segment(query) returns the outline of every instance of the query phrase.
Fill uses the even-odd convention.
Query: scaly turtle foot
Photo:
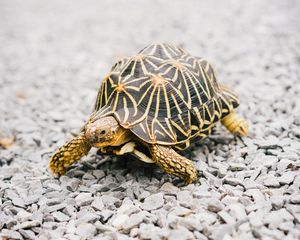
[[[232,112],[221,120],[221,122],[232,134],[240,136],[247,136],[248,134],[248,129],[249,127],[247,122],[248,121],[234,112]]]
[[[91,146],[89,142],[84,135],[85,134],[81,134],[71,140],[58,149],[51,158],[50,161],[50,169],[52,173],[59,176],[65,174],[65,173],[70,166],[77,161],[82,157],[88,153],[91,148]]]
[[[186,182],[185,183],[189,184],[196,181],[197,179],[197,174],[196,170],[192,161],[184,157],[179,154],[174,150],[171,147],[159,145],[150,145],[149,148],[153,158],[154,162],[168,173],[172,174],[184,180]]]

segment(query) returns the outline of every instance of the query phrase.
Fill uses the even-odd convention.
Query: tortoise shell
[[[94,112],[98,112],[104,116],[113,114],[122,127],[130,130],[138,137],[144,141],[152,144],[173,145],[189,145],[190,139],[195,137],[200,138],[207,136],[215,123],[224,117],[239,105],[238,99],[232,92],[221,85],[217,82],[214,71],[211,65],[204,59],[192,56],[182,49],[178,47],[167,44],[152,44],[142,50],[136,55],[130,58],[124,58],[119,61],[112,67],[111,71],[103,81],[98,94]]]

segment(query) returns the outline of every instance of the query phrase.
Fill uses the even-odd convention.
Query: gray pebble
[[[124,227],[125,222],[128,221],[129,217],[129,216],[124,214],[120,214],[118,215],[117,215],[115,219],[112,222],[112,226],[119,230],[122,230]]]
[[[294,204],[300,204],[300,195],[297,191],[296,193],[292,194],[290,198],[290,202]]]
[[[46,207],[48,208],[44,208],[45,213],[46,212],[51,212],[49,213],[63,209],[68,205],[65,203],[60,203],[62,204],[58,204],[51,206]]]
[[[167,182],[163,184],[160,189],[162,191],[170,193],[175,193],[179,191],[179,188],[178,188],[171,183],[169,182]]]
[[[105,177],[105,172],[102,170],[93,170],[92,173],[97,179],[103,179],[101,178]]]
[[[183,216],[181,217],[189,215],[193,212],[190,209],[179,206],[176,206],[172,208],[169,212],[169,214],[172,214],[176,216]]]
[[[100,211],[104,209],[104,205],[102,199],[100,197],[96,197],[93,201],[91,205],[93,208]]]
[[[99,230],[101,232],[113,232],[117,230],[113,227],[111,226],[110,226],[107,224],[103,224],[99,221],[96,221],[94,224],[98,231]]]
[[[181,226],[188,229],[190,231],[199,231],[199,232],[203,230],[203,227],[200,223],[199,225],[199,220],[194,217],[182,217],[184,218],[180,218],[177,223],[178,226]]]
[[[291,184],[293,182],[296,175],[296,173],[292,172],[284,172],[279,178],[278,176],[278,180],[280,184]]]
[[[23,222],[28,220],[32,217],[32,213],[28,212],[24,210],[20,210],[17,214],[17,217],[18,221],[22,223]]]
[[[233,224],[235,223],[235,219],[229,214],[224,210],[220,211],[219,210],[218,214],[225,223],[229,224]]]
[[[271,176],[267,176],[263,181],[263,184],[268,187],[279,187],[280,185],[279,181],[278,180],[275,176],[269,175]]]
[[[245,164],[242,163],[232,162],[230,163],[229,164],[229,170],[234,171],[241,171],[246,169],[247,168]]]
[[[32,220],[34,221],[26,221],[15,226],[14,227],[13,229],[15,230],[22,229],[27,229],[35,227],[40,225],[40,222],[36,220]]]
[[[179,227],[176,229],[171,231],[169,235],[168,234],[168,239],[177,240],[188,240],[195,239],[192,233],[185,228],[181,227]]]
[[[145,217],[145,213],[143,212],[138,212],[140,213],[133,214],[130,216],[128,220],[124,222],[125,223],[121,226],[123,226],[123,230],[126,232],[130,231],[132,228],[137,227],[138,227],[140,223],[142,223]]]
[[[125,214],[129,216],[134,213],[136,213],[140,211],[140,209],[136,206],[131,203],[123,203],[119,209],[117,211],[118,214]]]
[[[23,239],[22,235],[19,232],[11,230],[6,229],[2,229],[0,235],[2,238],[3,239]]]
[[[162,207],[164,203],[163,193],[158,193],[157,194],[149,195],[151,196],[147,197],[141,205],[141,208],[144,210],[149,211],[157,209]]]
[[[61,212],[53,212],[52,214],[55,220],[59,221],[57,222],[61,222],[68,221],[69,220],[69,216],[68,216],[65,214]]]
[[[25,208],[25,203],[23,199],[19,197],[13,197],[12,200],[13,205],[16,205],[14,206]]]
[[[102,221],[107,222],[109,218],[110,219],[114,213],[113,211],[107,209],[103,209],[105,210],[102,210],[99,214],[101,218]]]
[[[33,231],[29,230],[20,229],[18,230],[21,235],[26,239],[35,239],[35,235]]]
[[[103,201],[104,206],[108,207],[110,209],[115,209],[115,208],[120,206],[121,205],[121,201],[119,199],[109,195],[105,195],[101,197],[102,203]]]
[[[93,200],[92,194],[91,193],[87,193],[81,192],[83,193],[79,193],[77,197],[75,199],[77,207],[78,206],[85,206],[90,204]]]
[[[223,203],[222,205],[221,201],[218,200],[213,198],[209,198],[211,199],[208,199],[208,204],[207,208],[209,211],[217,213],[218,212],[222,210],[223,208]]]
[[[247,214],[246,213],[245,208],[242,204],[238,203],[234,203],[229,206],[230,210],[230,215],[234,217],[239,221],[245,220],[247,218]]]
[[[76,230],[76,234],[80,236],[85,239],[87,239],[91,238],[95,235],[97,231],[95,226],[93,224],[87,223],[83,223],[79,225],[78,225]]]
[[[243,181],[241,179],[229,177],[225,177],[224,179],[224,183],[231,184],[229,185],[235,186],[239,185],[243,186]]]
[[[139,231],[139,235],[140,239],[149,239],[158,240],[166,238],[168,233],[167,229],[157,227],[152,224],[148,224],[142,223],[140,226]]]
[[[191,207],[191,206],[193,202],[193,197],[191,192],[186,190],[182,190],[184,191],[181,191],[176,194],[177,198],[177,199],[183,207]]]

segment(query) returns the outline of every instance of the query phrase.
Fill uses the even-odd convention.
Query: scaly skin
[[[51,158],[50,161],[50,168],[53,174],[60,176],[61,175],[65,174],[67,170],[71,165],[77,161],[79,161],[83,156],[87,155],[91,148],[91,146],[89,142],[86,138],[84,134],[82,133],[65,144],[57,150]]]
[[[240,136],[247,136],[248,134],[248,124],[246,120],[242,117],[237,114],[234,111],[232,112],[221,120],[221,122],[232,134]]]
[[[185,183],[189,184],[196,181],[197,179],[197,174],[196,170],[192,161],[184,157],[179,154],[174,150],[171,147],[159,145],[149,145],[149,148],[152,155],[152,157],[156,164],[162,168],[166,172],[174,175],[177,176],[185,181]]]

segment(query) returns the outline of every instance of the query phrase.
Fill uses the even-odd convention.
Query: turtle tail
[[[65,173],[70,166],[77,161],[79,161],[83,156],[87,155],[91,148],[91,145],[82,132],[81,134],[66,143],[56,151],[53,155],[50,160],[50,169],[52,173],[59,176],[65,174]]]

